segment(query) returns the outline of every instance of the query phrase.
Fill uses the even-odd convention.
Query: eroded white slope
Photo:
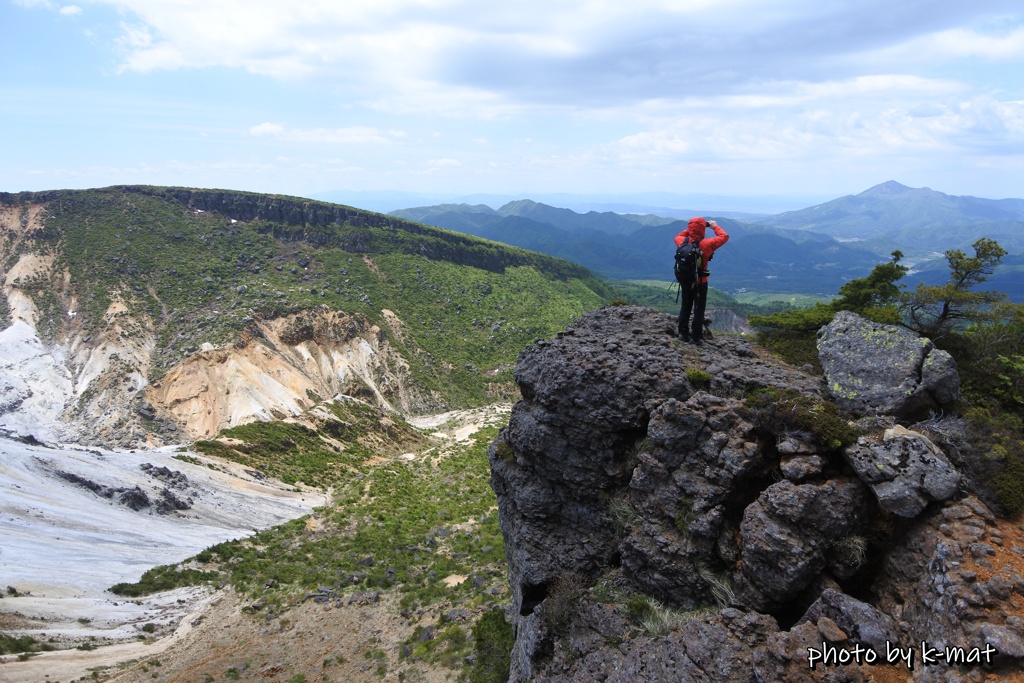
[[[181,595],[163,596],[134,604],[105,591],[114,583],[135,581],[151,566],[180,562],[209,546],[293,519],[326,502],[322,494],[300,491],[250,475],[240,466],[218,463],[219,471],[177,460],[172,448],[134,453],[91,450],[53,449],[0,440],[0,587],[12,586],[29,596],[0,599],[0,611],[22,615],[27,621],[20,633],[62,635],[76,640],[91,635],[106,638],[135,638],[144,622],[170,623],[183,614],[189,601],[177,602]],[[102,487],[96,493],[83,481],[112,490],[140,490],[153,503],[136,511],[119,501],[119,493],[107,498]],[[181,501],[191,501],[191,509],[159,514],[156,509],[165,488]],[[162,468],[184,475],[186,481],[157,469]]]
[[[0,430],[18,436],[32,436],[42,441],[54,441],[61,437],[61,423],[59,418],[72,394],[72,380],[65,364],[63,350],[59,347],[48,350],[41,342],[34,327],[28,322],[18,319],[10,326],[0,332]]]

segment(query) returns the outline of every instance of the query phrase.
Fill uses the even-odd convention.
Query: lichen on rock
[[[871,322],[852,312],[840,311],[831,322],[819,331],[817,345],[829,392],[839,406],[856,417],[880,414],[911,418],[952,403],[959,399],[960,382],[955,362],[947,352],[938,349],[928,340],[900,327]]]

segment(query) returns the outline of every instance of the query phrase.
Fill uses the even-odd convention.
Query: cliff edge
[[[780,362],[738,338],[726,338],[697,349],[674,339],[674,319],[651,309],[623,306],[590,312],[555,339],[537,342],[519,357],[514,374],[523,396],[489,453],[508,560],[516,637],[511,666],[512,681],[757,681],[982,680],[991,673],[1017,681],[1024,652],[1024,551],[1021,528],[996,518],[971,492],[970,483],[927,431],[928,423],[900,423],[901,417],[842,411],[832,397],[884,391],[870,383],[889,383],[918,407],[921,392],[907,391],[907,377],[834,373],[825,379]],[[927,385],[933,405],[956,400],[958,386],[951,358]],[[818,338],[833,359],[849,337],[836,328]],[[892,330],[873,330],[865,337],[892,338]],[[907,362],[908,373],[920,375],[920,363]],[[861,343],[851,353],[872,355]]]

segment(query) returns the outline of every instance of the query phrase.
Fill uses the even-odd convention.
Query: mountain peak
[[[913,188],[908,187],[893,180],[890,180],[872,187],[858,195],[862,197],[869,196],[888,196],[904,194],[913,190]]]

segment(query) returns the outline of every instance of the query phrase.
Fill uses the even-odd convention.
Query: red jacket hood
[[[704,239],[708,223],[704,217],[695,217],[690,219],[687,230],[691,241],[695,241]]]

